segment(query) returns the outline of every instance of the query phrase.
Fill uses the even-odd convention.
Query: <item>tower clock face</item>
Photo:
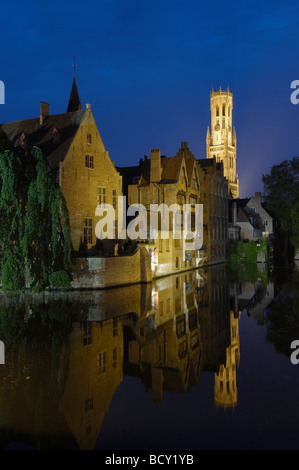
[[[214,130],[217,131],[221,130],[220,129],[220,125],[218,124],[217,124],[214,126]]]

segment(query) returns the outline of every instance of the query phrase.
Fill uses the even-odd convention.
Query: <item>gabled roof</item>
[[[184,158],[180,156],[170,157],[165,157],[161,157],[162,172],[161,179],[158,183],[163,184],[168,184],[175,183],[179,179],[182,163]],[[150,184],[150,159],[145,159],[141,166],[139,167],[140,179],[140,186],[146,186]],[[131,172],[131,176],[137,175],[137,171],[138,167],[126,167],[125,169],[119,168],[120,173],[126,173],[127,177]]]
[[[240,207],[238,208],[237,217],[237,222],[250,222],[248,217],[246,213],[245,212],[242,207]]]
[[[161,156],[161,165],[162,169],[161,178],[158,184],[171,184],[176,183],[179,179],[182,167],[185,161],[186,172],[188,183],[190,183],[194,169],[196,166],[196,160],[195,158],[187,146],[187,142],[182,142],[181,147],[175,156],[169,157]],[[128,184],[133,184],[133,178],[139,176],[140,178],[139,186],[146,186],[150,184],[150,158],[144,157],[146,158],[140,160],[139,166],[123,167],[118,167],[117,169],[122,175],[125,180],[122,180]]]
[[[3,130],[14,146],[18,146],[24,143],[30,146],[36,146],[40,148],[47,159],[50,166],[53,169],[57,168],[60,161],[64,160],[75,134],[81,123],[85,114],[86,109],[78,111],[46,116],[40,125],[40,118],[35,118],[7,123],[0,125],[0,130]]]
[[[174,183],[178,181],[180,174],[183,161],[183,157],[179,155],[173,156],[175,157],[162,158],[162,169],[161,182],[162,184],[167,183]]]

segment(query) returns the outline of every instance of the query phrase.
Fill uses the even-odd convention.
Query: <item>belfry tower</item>
[[[208,126],[206,141],[206,146],[207,158],[211,158],[215,157],[217,162],[223,161],[224,175],[228,181],[229,198],[239,198],[239,182],[236,170],[236,146],[237,142],[235,128],[232,127],[233,93],[228,89],[225,91],[220,88],[218,92],[213,90],[210,94],[211,126],[211,132]]]

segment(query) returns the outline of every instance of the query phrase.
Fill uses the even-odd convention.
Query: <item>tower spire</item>
[[[73,69],[74,71],[73,82],[69,100],[68,105],[67,112],[71,112],[80,110],[81,108],[81,102],[80,100],[77,86],[76,81],[75,71],[77,66],[75,60],[75,56],[74,58]]]
[[[217,160],[223,162],[223,167],[224,175],[228,181],[229,194],[234,198],[239,198],[239,183],[236,168],[236,161],[237,157],[236,148],[236,133],[232,125],[233,95],[229,88],[225,91],[220,86],[219,91],[213,91],[210,95],[211,125],[209,137],[209,128],[208,130],[206,140],[206,154],[208,159],[215,156]]]
[[[75,56],[73,58],[74,60],[73,65],[74,75],[74,79],[75,77],[75,73],[77,65],[75,60]]]

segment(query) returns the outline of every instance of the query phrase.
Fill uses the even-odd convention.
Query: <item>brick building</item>
[[[96,221],[95,210],[99,202],[105,202],[117,206],[117,197],[122,195],[122,179],[109,155],[105,147],[98,129],[89,104],[83,110],[79,96],[75,76],[74,77],[70,97],[66,113],[50,115],[50,105],[41,101],[40,108],[40,117],[2,124],[0,126],[14,146],[25,145],[36,146],[41,149],[49,164],[66,200],[70,218],[71,233],[74,250],[78,250],[81,243],[85,241],[89,249],[96,243],[95,228]]]

